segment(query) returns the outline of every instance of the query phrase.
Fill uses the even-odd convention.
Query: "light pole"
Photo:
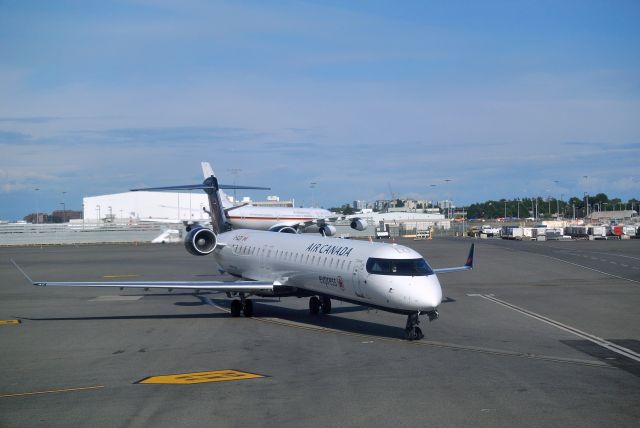
[[[435,186],[436,188],[436,184],[431,184],[430,187],[432,188],[432,192],[430,192],[432,197],[431,204],[431,208],[434,208],[433,199],[433,195],[434,197],[433,192],[434,194],[433,189]]]
[[[314,197],[314,191],[315,187],[317,184],[316,182],[312,182],[310,183],[311,193],[311,206],[312,208],[315,206]]]
[[[64,210],[64,219],[66,219],[66,207],[65,202],[66,204],[66,198],[65,196],[67,192],[66,191],[62,191],[62,198]]]
[[[586,219],[589,215],[589,206],[588,193],[586,192],[584,192],[585,204],[585,217]]]
[[[451,198],[450,193],[448,188],[448,184],[453,180],[451,179],[444,179],[445,182],[447,186],[447,200],[448,198],[447,205],[447,218],[451,219]]]
[[[585,218],[587,218],[589,215],[589,210],[588,191],[588,177],[589,176],[585,175],[583,177],[585,180],[585,193],[584,191],[586,212]]]
[[[98,214],[97,223],[99,224],[101,217],[101,207],[99,203],[97,206],[96,204],[96,208],[98,212]]]
[[[67,222],[65,221],[66,217],[66,207],[65,202],[63,202],[59,203],[63,206],[63,216],[62,223],[63,223]]]
[[[560,216],[559,211],[559,201],[556,197],[557,213],[557,217],[555,218],[559,219]],[[558,188],[559,180],[554,180],[554,182],[556,186],[556,195]]]
[[[39,202],[38,193],[36,193],[40,190],[39,188],[35,188],[36,196],[36,224],[40,223],[39,222]]]
[[[232,168],[228,170],[234,177],[234,187],[235,187],[236,186],[237,178],[238,173],[242,171],[242,169],[236,168]],[[237,200],[236,189],[234,188],[234,201],[234,205],[237,205]]]

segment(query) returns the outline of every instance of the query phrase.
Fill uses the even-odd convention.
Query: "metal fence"
[[[103,224],[95,223],[42,224],[16,223],[0,224],[0,246],[33,245],[82,244],[94,243],[149,242],[168,227],[165,225],[153,223],[145,224]]]
[[[88,221],[58,224],[9,223],[0,224],[0,246],[77,244],[150,242],[166,230],[177,226],[159,223],[141,223],[137,224],[92,222]],[[349,221],[339,221],[335,223],[337,237],[355,237],[364,238],[377,236],[376,231],[383,230],[389,232],[389,237],[408,236],[413,236],[420,232],[428,231],[434,226],[434,222],[414,221],[400,221],[396,223],[374,223],[373,218],[363,218],[368,222],[368,227],[362,231],[351,229]],[[452,224],[452,228],[448,231],[436,226],[432,230],[436,236],[462,234],[462,225]]]

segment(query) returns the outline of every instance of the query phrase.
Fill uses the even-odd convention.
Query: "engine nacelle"
[[[320,234],[324,235],[325,236],[331,236],[335,235],[337,230],[336,230],[335,226],[327,224],[323,224],[325,225],[320,226],[319,230]]]
[[[185,238],[184,243],[186,250],[190,253],[197,256],[203,256],[213,252],[217,244],[217,236],[209,229],[201,226],[199,227],[193,227],[188,233]]]
[[[366,221],[362,219],[358,218],[356,218],[351,221],[350,226],[353,229],[360,231],[362,231],[366,229],[368,225]]]
[[[290,226],[275,226],[271,228],[270,227],[269,231],[281,233],[290,233],[297,234],[298,232],[294,227]]]

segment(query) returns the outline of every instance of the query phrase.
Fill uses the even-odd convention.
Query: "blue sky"
[[[249,193],[257,200],[271,193],[308,205],[311,201],[310,182],[316,182],[315,200],[327,208],[357,199],[370,200],[389,198],[390,189],[399,196],[455,200],[458,206],[484,200],[539,195],[570,196],[601,192],[627,200],[640,194],[640,1],[402,1],[280,1],[215,2],[211,1],[0,1],[0,219],[16,220],[37,209],[81,208],[82,197],[124,191],[133,187],[200,182],[199,161],[209,160],[223,183],[233,183],[230,170],[238,168],[237,183],[272,186],[273,191]]]

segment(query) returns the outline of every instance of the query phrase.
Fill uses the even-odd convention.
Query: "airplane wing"
[[[138,222],[143,223],[180,224],[182,224],[186,226],[191,225],[195,225],[197,224],[205,226],[210,224],[210,220],[206,219],[196,220],[183,220],[175,218],[142,218],[137,220]]]
[[[464,271],[473,269],[473,265],[474,251],[475,244],[472,244],[465,264],[464,266],[447,268],[431,269],[437,274],[442,273],[446,273]]]
[[[333,217],[317,218],[304,222],[306,226],[315,225],[321,226],[328,223],[332,223],[338,220],[340,220],[344,218],[345,217],[339,216],[335,216]]]
[[[82,287],[115,287],[119,288],[172,289],[182,289],[215,291],[224,292],[242,292],[251,293],[273,291],[274,286],[282,285],[278,282],[254,281],[147,281],[87,282],[83,281],[77,282],[37,281],[32,280],[22,268],[13,260],[10,260],[14,265],[25,277],[32,285],[39,286],[59,286]]]

